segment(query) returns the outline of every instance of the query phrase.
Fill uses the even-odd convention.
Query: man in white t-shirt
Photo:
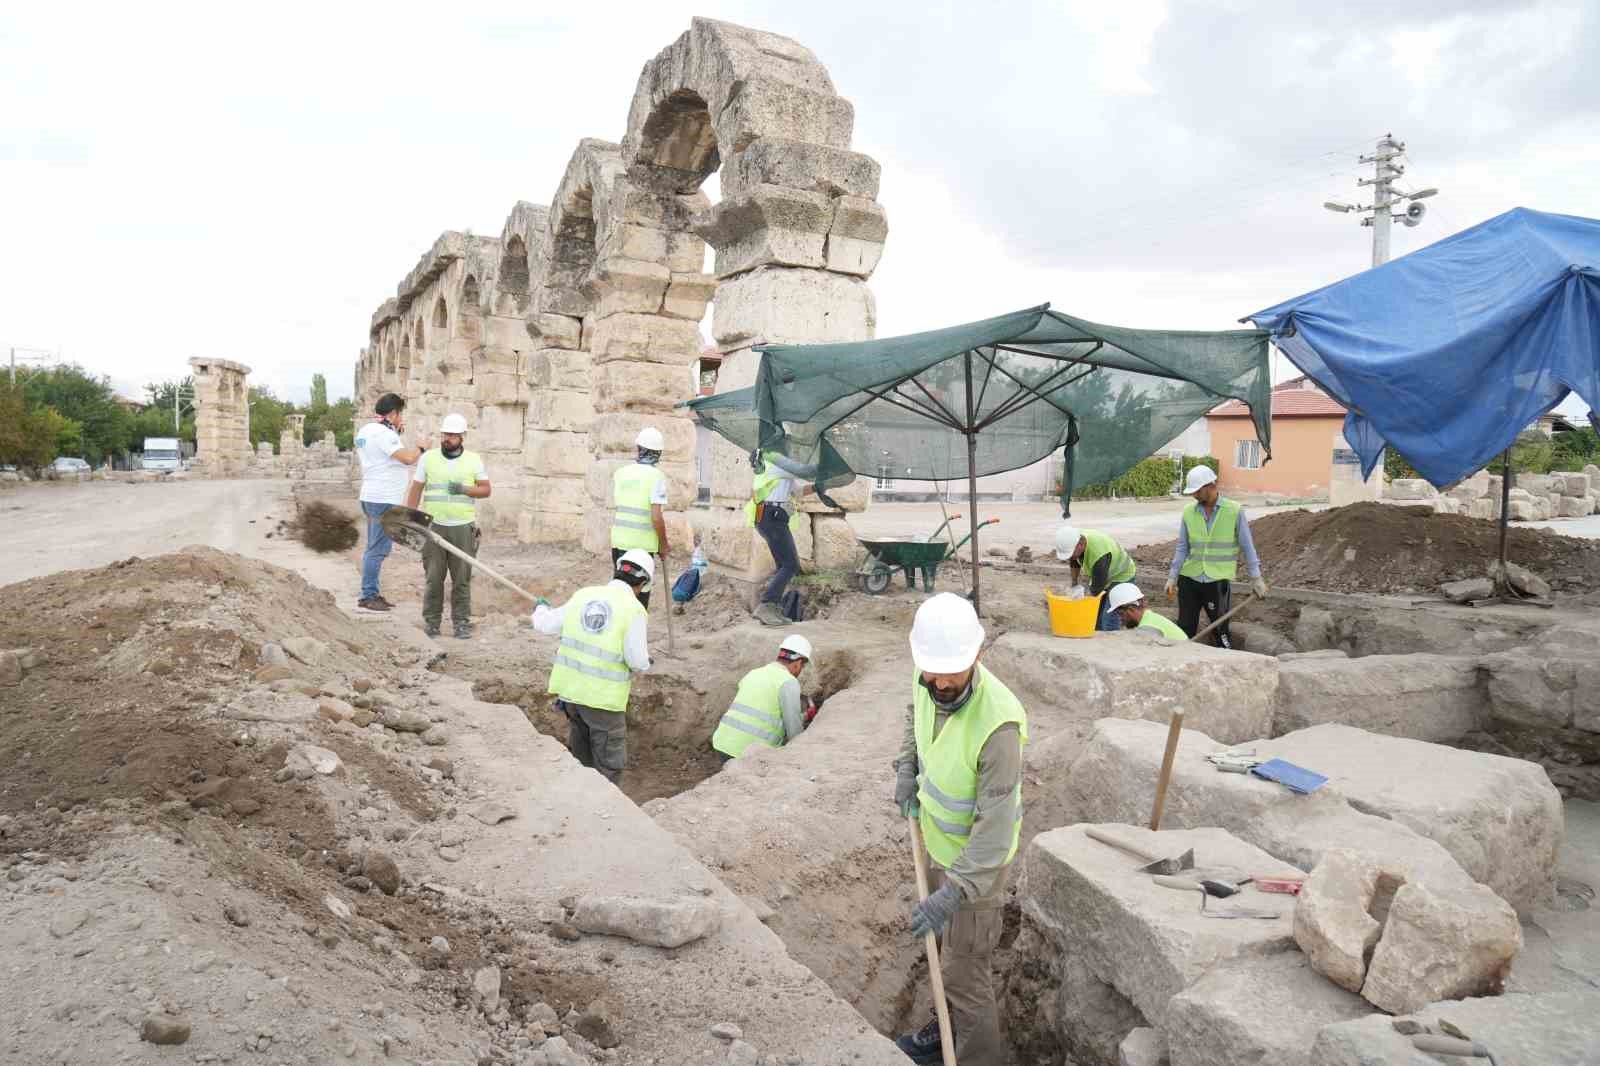
[[[362,561],[361,590],[358,608],[371,611],[389,611],[393,606],[379,594],[379,574],[383,561],[392,550],[392,542],[381,524],[381,516],[392,507],[403,505],[409,486],[410,468],[429,447],[426,436],[419,436],[414,447],[405,449],[400,435],[404,428],[404,399],[395,393],[385,393],[375,404],[376,418],[358,431],[354,443],[362,470],[362,483],[359,500],[367,521],[367,544]]]

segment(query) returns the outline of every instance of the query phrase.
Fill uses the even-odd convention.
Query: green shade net
[[[753,387],[686,403],[699,422],[747,451],[772,449],[819,468],[817,483],[826,490],[859,475],[940,482],[994,474],[1029,466],[1060,448],[1068,450],[1064,501],[1072,486],[1111,480],[1154,453],[1223,400],[1238,399],[1250,406],[1258,440],[1270,456],[1268,334],[1257,330],[1214,332],[1131,329],[1102,325],[1060,314],[1046,305],[994,318],[917,334],[852,343],[760,346],[763,358]],[[969,437],[975,451],[969,470]]]

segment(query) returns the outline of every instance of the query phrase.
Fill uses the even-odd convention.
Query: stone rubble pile
[[[1510,518],[1516,522],[1583,517],[1600,512],[1600,467],[1590,464],[1581,472],[1554,472],[1547,474],[1515,473],[1508,500]],[[1387,501],[1430,504],[1437,513],[1459,514],[1482,519],[1500,519],[1503,480],[1500,475],[1480,471],[1441,492],[1424,479],[1395,479],[1388,484],[1385,496]]]

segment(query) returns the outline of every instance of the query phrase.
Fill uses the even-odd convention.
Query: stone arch
[[[432,316],[432,325],[437,331],[448,332],[449,322],[449,315],[448,306],[442,294],[437,297],[434,306]]]
[[[476,276],[471,273],[467,273],[463,281],[458,312],[461,316],[477,318],[482,314],[480,285]]]
[[[619,145],[588,137],[580,141],[569,162],[548,213],[543,248],[535,281],[534,313],[581,317],[591,311],[591,277],[607,232],[603,230],[605,210],[610,203],[615,182],[622,169]]]
[[[426,336],[424,330],[423,318],[419,315],[413,320],[414,326],[414,348],[419,357],[426,351]]]
[[[397,355],[394,335],[390,332],[384,344],[384,357],[382,374],[385,379],[395,376],[398,369],[396,359]]]

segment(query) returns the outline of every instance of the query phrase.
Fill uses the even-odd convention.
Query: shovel
[[[391,539],[419,551],[424,543],[430,540],[444,550],[462,559],[475,569],[482,571],[490,578],[531,602],[536,602],[540,598],[516,585],[481,561],[451,544],[431,529],[432,516],[423,511],[396,506],[381,515],[380,522]]]
[[[924,937],[937,1022],[941,1040],[941,1050],[944,1066],[956,1066],[955,1047],[944,986],[937,939],[934,933],[930,932]],[[918,818],[912,815],[908,820],[919,898],[925,902],[929,895],[929,880]]]
[[[1246,598],[1240,603],[1198,631],[1189,641],[1197,642],[1254,602],[1258,598],[1253,594]]]
[[[1175,857],[1164,857],[1095,827],[1089,827],[1084,831],[1091,839],[1131,854],[1145,861],[1146,865],[1139,867],[1136,872],[1165,875],[1171,875],[1194,868],[1195,862],[1192,848]]]

